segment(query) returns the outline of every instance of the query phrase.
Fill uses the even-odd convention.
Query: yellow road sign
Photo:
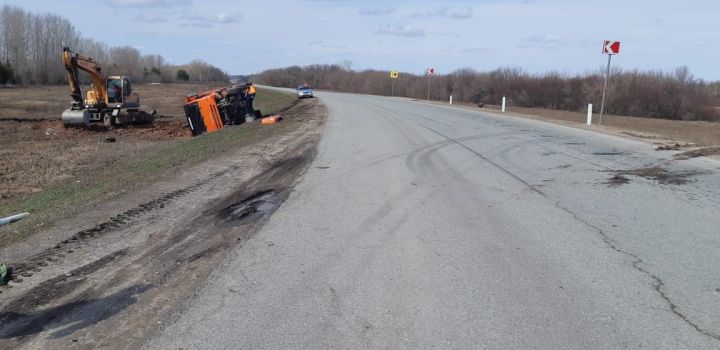
[[[399,76],[399,72],[397,71],[391,71],[390,74],[390,78],[393,79],[397,79]]]

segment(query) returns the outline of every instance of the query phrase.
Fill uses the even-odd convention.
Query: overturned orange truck
[[[238,125],[246,122],[246,102],[245,95],[247,86],[241,85],[226,88],[222,88],[186,96],[184,108],[189,128],[194,136],[209,132],[214,132],[221,129],[226,125]],[[255,116],[250,116],[251,121]]]

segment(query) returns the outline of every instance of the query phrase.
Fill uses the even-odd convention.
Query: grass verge
[[[17,202],[0,207],[0,213],[12,214],[26,211],[32,213],[29,217],[16,223],[0,227],[0,246],[5,246],[22,240],[61,219],[75,215],[96,204],[116,198],[120,195],[140,189],[150,184],[156,179],[175,171],[185,166],[193,165],[222,153],[218,151],[249,144],[266,135],[268,129],[259,129],[256,123],[239,127],[225,128],[219,132],[204,135],[190,139],[174,140],[158,143],[146,152],[126,157],[110,166],[105,166],[89,170],[72,178],[54,183],[34,194]],[[273,114],[286,109],[295,104],[297,99],[294,94],[263,89],[259,89],[254,106],[265,114]]]

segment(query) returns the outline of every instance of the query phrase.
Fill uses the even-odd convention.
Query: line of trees
[[[445,75],[436,75],[431,78],[431,99],[447,100],[451,94],[454,100],[462,102],[498,104],[505,95],[510,106],[525,107],[537,107],[575,111],[586,110],[588,102],[600,107],[604,77],[603,71],[572,75],[553,72],[538,74],[529,74],[518,68],[501,68],[486,72],[481,72],[471,68],[463,68]],[[699,120],[720,120],[716,107],[720,104],[720,83],[709,84],[692,76],[686,66],[668,72],[613,69],[607,97],[608,112],[613,114],[668,119]],[[276,86],[293,87],[305,83],[320,89],[379,95],[391,95],[392,83],[388,71],[368,70],[355,72],[346,64],[296,66],[267,70],[254,77],[258,83]],[[425,99],[427,95],[428,80],[426,76],[402,73],[395,83],[394,92],[396,96]]]
[[[139,50],[132,47],[112,47],[81,35],[67,19],[51,14],[34,14],[15,6],[5,5],[0,11],[0,84],[48,84],[65,83],[65,72],[61,57],[62,49],[65,45],[78,52],[95,59],[102,65],[105,74],[130,76],[134,82],[171,82],[177,80],[177,70],[184,70],[191,81],[227,81],[228,77],[222,70],[201,60],[195,60],[187,64],[178,66],[169,64],[161,55],[142,55]]]

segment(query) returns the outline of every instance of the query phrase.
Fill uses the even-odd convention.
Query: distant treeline
[[[437,100],[448,100],[452,94],[454,101],[490,104],[498,104],[505,95],[510,106],[525,107],[537,107],[575,111],[585,111],[588,103],[593,103],[597,111],[600,107],[604,77],[604,72],[570,75],[553,72],[542,74],[529,74],[518,68],[501,68],[487,72],[480,72],[470,68],[463,68],[449,74],[432,76],[430,98]],[[715,106],[719,105],[720,83],[709,84],[693,77],[685,66],[669,72],[614,69],[611,73],[607,99],[608,112],[613,114],[667,119],[702,120],[720,120]],[[254,77],[258,83],[276,86],[291,87],[304,83],[319,89],[390,96],[392,84],[388,71],[367,70],[358,72],[350,69],[347,64],[296,66],[265,71]],[[401,73],[395,84],[394,95],[422,99],[427,97],[428,80],[426,76]]]
[[[171,65],[159,55],[142,55],[137,49],[130,47],[110,47],[103,43],[81,36],[69,21],[59,16],[48,14],[34,14],[13,6],[5,5],[0,11],[0,84],[48,84],[65,83],[66,77],[62,61],[62,48],[67,45],[74,51],[93,58],[101,64],[105,75],[126,75],[136,82],[170,82],[178,80],[205,81],[227,81],[227,75],[220,69],[200,60],[196,60],[184,65]]]

